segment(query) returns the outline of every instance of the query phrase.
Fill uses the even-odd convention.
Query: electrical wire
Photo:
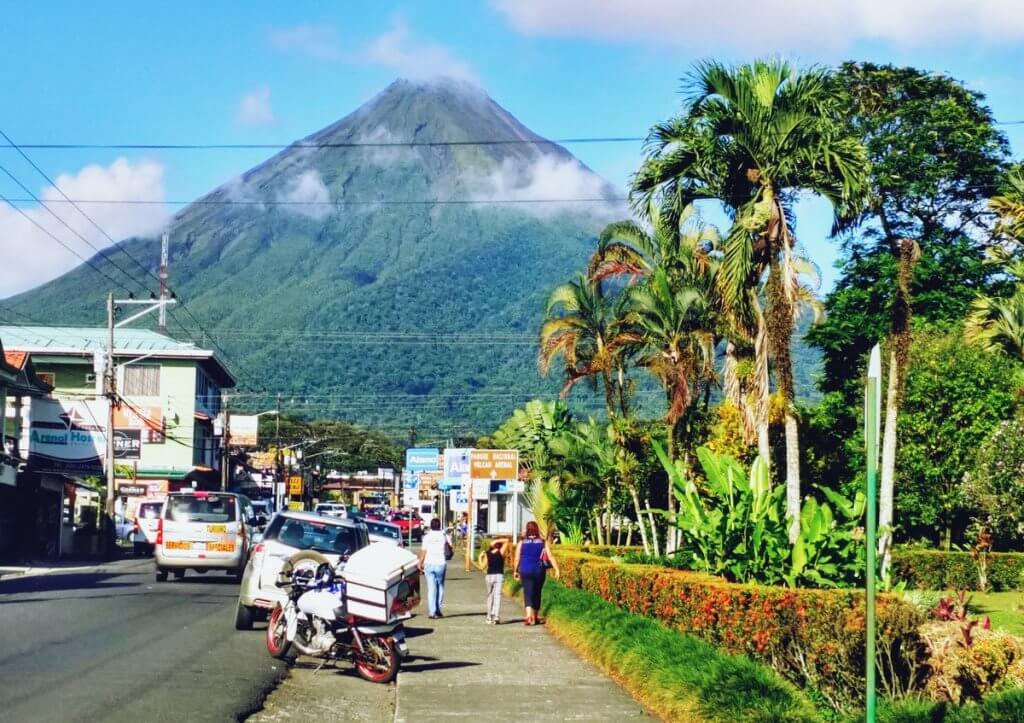
[[[604,197],[551,198],[463,199],[349,200],[307,201],[275,200],[210,199],[182,200],[128,199],[84,199],[48,200],[47,203],[57,203],[105,205],[164,205],[197,206],[292,207],[408,206],[460,205],[464,206],[594,203],[602,204],[628,202],[628,197]],[[34,198],[13,197],[12,201],[18,203],[31,203],[39,200]]]

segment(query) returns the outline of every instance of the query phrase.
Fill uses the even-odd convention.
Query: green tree
[[[989,354],[964,342],[961,329],[955,328],[949,331],[931,330],[916,333],[912,346],[899,434],[900,455],[897,462],[896,508],[899,512],[897,529],[910,536],[927,536],[949,548],[952,541],[962,536],[967,515],[963,497],[963,479],[974,467],[978,451],[1002,421],[1012,418],[1015,410],[1014,380],[1019,368],[1008,358]]]
[[[879,539],[884,571],[888,569],[891,540],[898,418],[904,388],[911,337],[913,307],[920,298],[919,274],[933,274],[936,260],[948,259],[948,245],[953,244],[970,258],[980,258],[980,245],[971,241],[972,235],[986,228],[984,199],[994,190],[1007,152],[1006,139],[993,127],[991,114],[980,96],[945,75],[887,65],[847,62],[841,66],[834,80],[847,101],[849,129],[864,144],[871,162],[866,206],[858,224],[863,236],[848,239],[848,249],[855,264],[865,257],[886,259],[879,269],[881,288],[870,289],[873,323],[856,328],[857,320],[843,315],[840,308],[833,317],[835,327],[853,329],[859,343],[841,342],[844,365],[834,364],[845,375],[862,364],[861,358],[874,342],[886,338],[888,374],[881,468],[879,524],[883,532]],[[920,269],[918,263],[923,253],[932,268]],[[832,330],[817,338],[824,340]]]
[[[634,197],[646,204],[655,198],[676,214],[697,198],[720,199],[735,217],[724,246],[723,289],[727,304],[740,325],[746,329],[760,359],[773,358],[779,386],[787,405],[785,416],[787,503],[791,540],[795,540],[799,529],[800,493],[800,458],[791,352],[791,340],[797,308],[798,274],[793,262],[795,241],[790,212],[796,193],[807,191],[823,196],[833,203],[837,226],[860,213],[868,166],[863,146],[850,135],[844,122],[841,98],[826,70],[815,68],[799,71],[784,61],[760,61],[735,68],[709,61],[696,66],[685,89],[685,106],[682,115],[652,129],[648,156],[633,182]],[[759,449],[764,460],[769,459],[766,398],[759,406]],[[765,310],[758,295],[764,276]]]
[[[624,373],[625,357],[629,352],[632,336],[626,334],[624,298],[617,296],[607,297],[599,281],[592,280],[581,274],[574,280],[556,287],[550,295],[540,333],[538,361],[541,373],[547,375],[554,360],[559,356],[563,359],[565,380],[561,394],[564,398],[576,383],[585,379],[602,385],[608,416],[614,418],[617,409],[624,414],[627,408]]]
[[[963,492],[965,507],[995,534],[995,544],[1001,548],[1019,549],[1024,538],[1024,419],[1018,414],[1014,419],[1001,422],[979,450],[975,467],[966,476]]]

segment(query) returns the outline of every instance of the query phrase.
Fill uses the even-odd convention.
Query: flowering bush
[[[892,572],[895,579],[906,582],[908,587],[933,590],[966,589],[980,589],[979,571],[977,561],[970,552],[950,552],[935,550],[920,550],[896,548],[893,555]],[[989,589],[996,591],[1024,589],[1024,553],[1003,553],[987,552],[986,557],[985,583]]]
[[[632,613],[655,618],[667,626],[710,643],[728,652],[743,654],[767,664],[799,686],[814,688],[837,709],[858,703],[862,695],[864,682],[865,608],[862,590],[814,590],[731,583],[711,575],[638,564],[624,564],[584,553],[556,548],[564,585],[588,591]],[[924,618],[915,608],[892,596],[881,595],[878,602],[878,647],[880,684],[891,697],[899,697],[921,686],[925,648],[916,630]]]
[[[928,648],[926,693],[928,697],[957,704],[978,699],[990,691],[1007,686],[1021,687],[1024,683],[1024,641],[1008,633],[993,631],[981,625],[972,625],[966,635],[961,620],[929,622],[920,630]]]
[[[1000,423],[979,451],[975,468],[966,475],[963,487],[963,493],[966,504],[978,513],[981,520],[995,532],[996,543],[1004,545],[1011,541],[1019,541],[1024,535],[1024,419],[1019,417]]]

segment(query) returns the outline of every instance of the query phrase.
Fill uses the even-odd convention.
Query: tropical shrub
[[[965,503],[994,532],[997,549],[1019,548],[1024,537],[1024,419],[1019,416],[1013,419],[1001,422],[979,451],[974,469],[967,474],[963,487]]]
[[[895,579],[905,582],[908,587],[933,590],[968,589],[978,589],[979,579],[977,563],[970,552],[949,552],[938,550],[923,550],[897,547],[893,555],[892,574]],[[987,553],[987,569],[986,574],[988,586],[992,591],[1024,590],[1024,553]]]
[[[852,502],[833,490],[820,490],[833,505],[808,498],[801,507],[799,537],[790,545],[786,519],[786,489],[780,485],[772,487],[767,465],[756,457],[748,475],[736,460],[729,456],[716,454],[703,447],[696,451],[704,476],[702,488],[688,475],[682,461],[670,461],[657,442],[652,443],[671,481],[679,506],[679,512],[670,518],[682,532],[681,549],[674,554],[682,567],[724,576],[733,581],[830,587],[854,584],[863,578],[863,536],[857,526],[865,512],[865,500],[861,493]]]
[[[819,691],[824,700],[838,709],[858,702],[863,694],[865,642],[865,604],[862,590],[811,590],[733,583],[705,573],[676,571],[647,565],[625,564],[588,554],[556,548],[564,585],[590,592],[632,613],[654,618],[672,629],[695,636],[729,653],[740,653],[767,664],[798,686]],[[891,594],[878,596],[878,666],[881,688],[892,697],[902,696],[921,686],[925,648],[917,632],[925,615]]]
[[[1019,687],[1024,686],[1024,640],[1008,633],[988,629],[976,620],[933,621],[922,627],[921,632],[929,651],[927,663],[928,674],[925,691],[929,698],[956,704],[979,699],[987,693],[1008,685]]]

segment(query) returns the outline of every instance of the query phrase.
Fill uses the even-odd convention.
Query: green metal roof
[[[108,330],[104,327],[70,327],[64,326],[0,325],[0,341],[6,349],[26,351],[35,356],[69,356],[76,357],[89,356],[106,348]],[[234,386],[234,377],[221,360],[217,359],[212,351],[198,348],[192,343],[180,341],[148,329],[130,328],[114,329],[114,353],[115,357],[149,355],[155,358],[193,359],[204,366],[222,386]]]
[[[101,351],[107,346],[107,330],[102,327],[22,326],[0,326],[0,339],[8,349],[30,348],[34,350],[57,349],[73,349],[81,351]],[[144,352],[157,351],[199,351],[193,343],[179,341],[172,338],[147,329],[121,328],[114,331],[115,350],[120,351]]]

